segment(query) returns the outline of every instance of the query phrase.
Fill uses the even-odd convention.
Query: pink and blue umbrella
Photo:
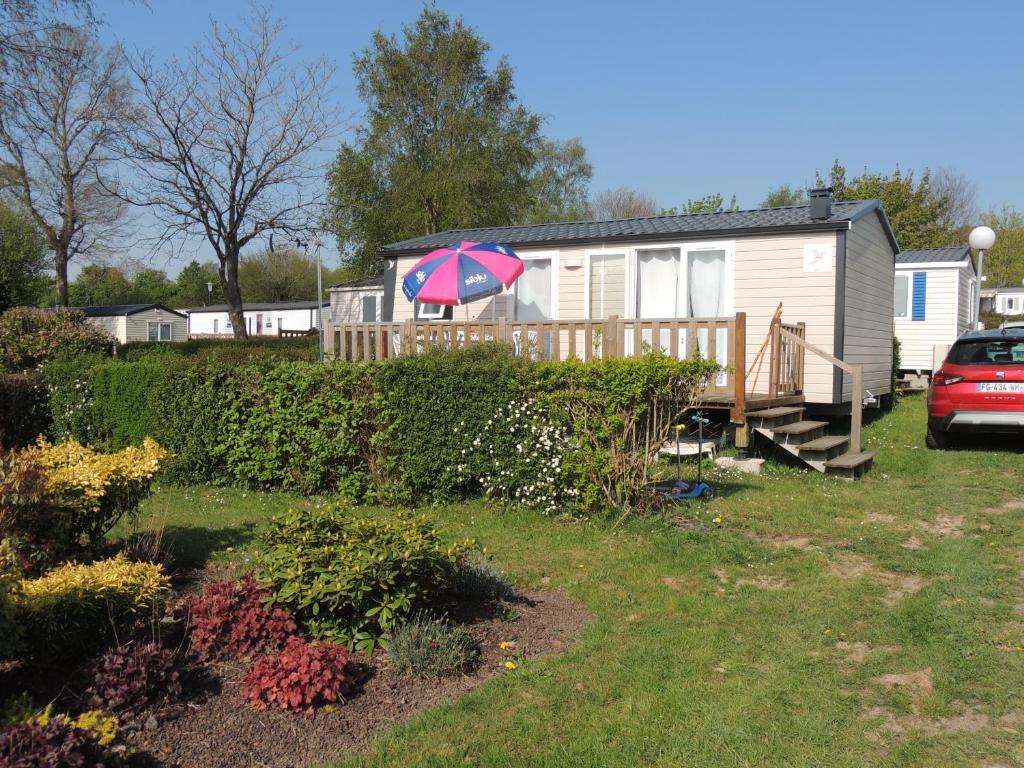
[[[524,270],[524,264],[511,248],[501,244],[464,242],[438,249],[427,254],[408,271],[403,280],[403,292],[410,302],[417,299],[424,304],[457,305],[494,295],[511,286]]]

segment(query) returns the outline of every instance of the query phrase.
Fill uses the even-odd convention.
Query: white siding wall
[[[330,289],[330,315],[334,322],[363,322],[363,300],[367,297],[374,297],[376,305],[376,322],[382,321],[383,288],[368,288],[342,289]],[[405,301],[403,294],[400,298]]]
[[[908,275],[912,286],[914,272],[922,272],[926,274],[925,320],[915,321],[911,317],[894,319],[896,334],[901,344],[901,367],[905,370],[932,370],[934,345],[950,345],[957,338],[959,279],[959,270],[955,268],[944,268],[914,269],[912,264],[899,266],[897,273]],[[908,306],[908,315],[912,315],[912,301]]]
[[[967,266],[959,267],[958,292],[957,337],[965,332],[974,329],[976,322],[978,295],[977,290],[977,282],[972,269]]]
[[[1024,314],[1024,293],[1001,293],[997,290],[994,302],[994,311],[1000,314],[1009,315],[1019,315]],[[1008,306],[1011,301],[1013,306]]]
[[[185,341],[188,337],[188,324],[186,318],[158,309],[152,309],[127,316],[126,321],[126,340],[129,342],[149,340],[148,331],[150,323],[171,323],[172,341]]]
[[[873,213],[853,224],[852,229],[847,234],[845,292],[845,323],[843,353],[840,357],[846,362],[864,366],[864,386],[875,395],[885,394],[891,391],[895,254],[877,215]],[[843,384],[843,399],[848,402],[852,397],[852,377],[846,373]]]
[[[105,317],[90,317],[85,321],[106,333],[121,343],[126,343],[126,318],[123,316],[109,316]]]
[[[256,335],[257,317],[261,320],[262,329],[260,335],[277,335],[279,329],[301,331],[307,331],[317,326],[317,309],[311,308],[280,310],[246,310],[243,314],[252,335]],[[226,337],[233,337],[233,330],[228,327],[230,319],[227,311],[208,312],[204,311],[191,311],[188,317],[188,336],[205,336],[214,335]],[[329,319],[331,310],[329,306],[324,308],[325,321]],[[217,330],[213,330],[215,319]]]

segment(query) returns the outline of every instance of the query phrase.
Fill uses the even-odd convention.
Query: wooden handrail
[[[848,363],[826,352],[815,345],[785,329],[780,329],[780,336],[808,350],[829,362],[833,365],[852,375],[851,429],[850,442],[850,448],[852,453],[860,453],[861,447],[864,392],[863,381],[863,366]]]

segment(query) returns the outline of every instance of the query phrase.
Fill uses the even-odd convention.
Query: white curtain
[[[530,321],[552,319],[551,303],[552,291],[552,267],[550,259],[530,259],[524,261],[525,271],[518,279],[515,285],[515,320]]]
[[[680,289],[680,249],[671,248],[638,250],[638,318],[673,318],[686,316]]]
[[[688,275],[689,317],[720,317],[724,315],[726,301],[725,290],[725,252],[720,250],[713,251],[696,251],[688,253]]]
[[[590,256],[589,315],[590,319],[605,319],[612,315],[625,316],[625,254],[612,254]]]

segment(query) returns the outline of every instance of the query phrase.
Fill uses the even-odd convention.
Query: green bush
[[[313,362],[317,360],[318,348],[317,337],[313,336],[285,338],[275,337],[251,337],[244,339],[193,339],[182,342],[133,342],[123,345],[118,352],[119,357],[127,361],[147,360],[153,358],[164,359],[168,357],[191,358],[229,363],[242,363],[260,359],[277,360],[298,360]]]
[[[152,411],[152,394],[156,386],[167,374],[169,368],[158,363],[149,361],[134,363],[105,362],[90,369],[89,378],[92,398],[91,435],[94,444],[109,450],[118,450],[128,446],[140,444],[144,438],[153,434],[155,421]]]
[[[133,563],[120,556],[86,565],[69,563],[52,570],[41,578],[22,581],[15,614],[24,629],[27,647],[39,658],[63,659],[81,656],[83,652],[114,639],[127,640],[139,626],[152,626],[160,619],[169,584],[161,566],[149,563]]]
[[[73,355],[94,352],[109,353],[113,344],[113,339],[87,322],[83,314],[79,311],[67,309],[49,309],[15,308],[0,315],[0,372],[20,372],[37,368],[45,363],[56,354]]]
[[[279,362],[266,369],[250,366],[238,370],[233,378],[231,395],[223,404],[223,428],[227,443],[226,462],[230,476],[242,484],[260,488],[280,488],[305,492],[335,491],[352,500],[361,498],[367,472],[364,443],[368,436],[365,422],[371,403],[367,367],[344,364],[311,365],[299,362]]]
[[[22,629],[16,612],[17,600],[20,595],[20,584],[21,570],[17,554],[8,539],[0,539],[0,660],[16,658],[23,651],[22,638]]]
[[[369,650],[413,611],[430,607],[451,591],[464,559],[476,546],[472,540],[449,544],[443,541],[427,516],[399,512],[362,514],[339,505],[307,511],[293,511],[273,519],[258,535],[262,546],[256,576],[273,590],[273,601],[289,608],[314,637],[333,640],[361,650]]]
[[[423,613],[412,617],[394,630],[390,638],[388,646],[388,654],[392,667],[401,674],[407,674],[422,678],[440,678],[465,672],[477,657],[478,651],[474,640],[466,628],[443,619],[433,618]]]
[[[0,372],[0,449],[16,448],[28,444],[47,431],[50,420],[45,385],[38,374],[32,373],[5,374]]]
[[[460,469],[475,438],[500,406],[506,406],[522,396],[524,372],[530,364],[514,357],[510,347],[499,345],[478,345],[465,350],[432,352],[428,354],[398,357],[379,366],[374,380],[379,412],[373,446],[379,455],[374,480],[381,501],[416,502],[425,498],[438,502],[450,501],[479,493],[480,483]]]
[[[96,434],[93,405],[92,380],[92,369],[105,361],[102,355],[92,353],[83,355],[61,354],[55,356],[42,368],[42,375],[46,390],[50,421],[50,435],[56,442],[72,438],[86,444],[91,444]]]

